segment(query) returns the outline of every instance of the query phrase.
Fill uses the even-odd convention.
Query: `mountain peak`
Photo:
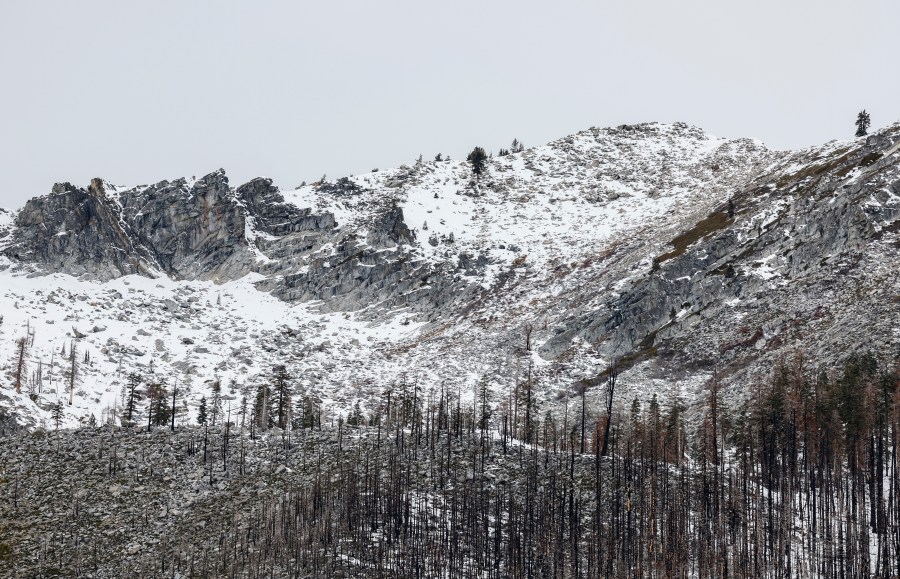
[[[792,152],[775,152],[750,139],[719,139],[686,124],[649,123],[584,131],[515,153],[488,159],[480,176],[465,161],[427,161],[281,191],[265,176],[232,188],[223,169],[201,176],[124,189],[95,179],[86,189],[63,182],[14,213],[0,213],[0,273],[6,286],[3,333],[15,337],[34,320],[48,320],[29,354],[33,363],[45,361],[61,339],[77,339],[95,362],[91,383],[110,385],[108,390],[86,391],[71,410],[71,418],[113,404],[123,379],[117,368],[123,362],[173,374],[234,379],[238,396],[277,362],[310,379],[308,386],[337,413],[353,398],[367,405],[375,394],[366,386],[416,375],[422,385],[440,384],[467,392],[485,375],[501,389],[530,363],[542,405],[567,396],[574,384],[591,384],[601,366],[619,360],[625,397],[653,391],[665,376],[682,376],[687,401],[716,368],[728,395],[739,399],[742,387],[791,351],[814,348],[817,359],[831,361],[854,349],[898,344],[897,314],[890,306],[899,290],[895,265],[900,213],[900,131],[896,125],[871,136]],[[36,420],[46,419],[47,395],[14,402]],[[207,388],[197,381],[187,397],[194,404]],[[115,336],[87,331],[94,326],[116,328]],[[524,328],[531,328],[528,348],[522,348]]]

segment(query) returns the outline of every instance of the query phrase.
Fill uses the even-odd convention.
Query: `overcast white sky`
[[[63,180],[85,185],[96,175],[121,184],[140,184],[226,168],[234,186],[260,174],[270,176],[284,189],[327,175],[335,177],[396,165],[441,152],[459,159],[477,143],[494,152],[517,137],[532,146],[585,128],[648,121],[687,121],[722,137],[756,136],[775,148],[792,148],[852,136],[857,111],[866,107],[876,128],[900,120],[900,3],[895,0],[653,0],[464,0],[194,1],[0,0],[0,206],[15,207]]]

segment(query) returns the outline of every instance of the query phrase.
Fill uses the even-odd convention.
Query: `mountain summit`
[[[873,135],[796,151],[771,151],[757,141],[717,139],[688,124],[650,124],[586,130],[544,145],[488,159],[477,176],[466,161],[429,161],[280,191],[264,177],[233,188],[222,169],[201,177],[123,188],[96,178],[84,188],[63,182],[15,212],[0,212],[0,292],[3,298],[0,338],[10,353],[18,339],[25,338],[23,388],[0,390],[0,411],[10,423],[46,425],[53,404],[74,388],[73,404],[65,407],[66,422],[111,419],[122,408],[128,375],[178,377],[185,391],[183,419],[192,421],[196,406],[215,383],[227,384],[225,396],[236,408],[277,365],[284,365],[333,416],[347,413],[357,401],[368,407],[389,384],[414,381],[428,391],[447,389],[468,393],[485,379],[499,398],[509,397],[526,375],[534,381],[539,404],[551,406],[603,379],[603,369],[614,363],[621,369],[621,401],[655,394],[692,401],[714,372],[730,396],[740,399],[780,360],[801,356],[826,364],[858,350],[895,351],[900,343],[898,256],[900,237],[900,124]],[[19,360],[10,355],[0,360],[5,375],[16,373]],[[66,372],[73,347],[80,366],[70,385]]]

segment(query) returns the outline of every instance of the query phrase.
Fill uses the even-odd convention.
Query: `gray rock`
[[[735,384],[754,371],[767,371],[791,348],[807,350],[820,363],[836,363],[849,352],[867,348],[880,349],[897,341],[892,332],[900,323],[900,312],[890,306],[896,283],[896,248],[900,218],[900,199],[877,193],[892,182],[900,166],[874,164],[848,184],[841,178],[864,164],[870,150],[860,149],[834,159],[816,159],[812,167],[827,167],[810,179],[810,169],[792,160],[801,169],[759,176],[757,183],[778,183],[776,188],[752,184],[731,197],[738,213],[730,218],[727,203],[686,228],[673,244],[656,257],[658,265],[627,284],[619,295],[608,295],[602,305],[558,324],[540,349],[543,356],[552,359],[562,354],[576,337],[595,344],[606,359],[621,359],[632,365],[637,360],[656,359],[670,368],[733,367]],[[758,225],[774,206],[784,207],[763,228]],[[872,141],[885,148],[897,141],[896,137]],[[684,309],[694,314],[676,319],[671,314]],[[841,316],[824,314],[837,306]],[[874,282],[887,274],[889,280]]]

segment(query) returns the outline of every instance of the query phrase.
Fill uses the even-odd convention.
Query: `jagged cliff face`
[[[124,219],[135,232],[139,243],[151,256],[156,270],[179,279],[210,279],[226,281],[244,275],[254,260],[252,245],[246,236],[248,215],[228,185],[228,179],[221,170],[189,184],[183,179],[172,182],[162,182],[151,187],[126,191],[118,196]]]
[[[2,251],[16,270],[66,273],[80,278],[104,281],[133,273],[151,277],[165,275],[178,280],[210,280],[222,283],[256,272],[265,276],[259,287],[289,301],[324,300],[331,309],[356,309],[387,300],[386,307],[400,302],[395,298],[429,276],[430,268],[422,262],[388,258],[383,251],[415,243],[415,237],[406,224],[400,206],[382,207],[364,230],[339,228],[332,213],[289,204],[269,179],[259,178],[233,189],[221,169],[192,182],[185,179],[122,190],[96,179],[85,189],[66,183],[55,185],[50,195],[30,200],[15,218],[15,226]]]
[[[566,398],[578,384],[601,381],[600,368],[617,359],[622,369],[622,397],[678,394],[690,401],[715,370],[735,398],[780,359],[802,354],[826,364],[856,350],[896,351],[899,341],[897,256],[900,245],[900,125],[873,136],[794,152],[772,152],[756,141],[716,139],[685,125],[651,124],[585,131],[520,153],[491,159],[484,176],[475,179],[467,162],[427,162],[282,192],[262,177],[233,189],[221,170],[201,178],[124,189],[96,180],[85,189],[62,183],[16,212],[0,214],[0,271],[13,285],[25,283],[21,275],[71,274],[82,281],[61,283],[56,275],[9,290],[3,297],[25,308],[6,315],[16,323],[57,314],[77,323],[112,325],[131,341],[78,338],[108,363],[95,372],[111,385],[84,408],[107,404],[122,382],[122,361],[197,376],[190,400],[200,399],[210,375],[236,379],[236,400],[276,362],[285,361],[336,412],[356,400],[373,401],[386,383],[413,377],[428,388],[447,387],[468,391],[485,375],[503,398],[531,365],[543,404]],[[4,341],[19,335],[20,327],[0,325]],[[47,351],[31,350],[33,365],[53,348],[48,339]],[[75,305],[59,305],[62,284]],[[79,309],[80,296],[95,308]],[[230,306],[216,307],[224,293]]]
[[[122,219],[122,207],[106,197],[102,187],[97,183],[86,189],[76,187],[69,183],[55,184],[50,195],[30,200],[16,217],[14,234],[3,254],[15,261],[39,265],[46,271],[57,271],[106,279],[139,272],[149,266],[149,255],[142,245],[135,245],[136,234]]]
[[[269,180],[257,179],[235,190],[231,189],[224,171],[219,170],[191,183],[184,179],[120,191],[96,178],[86,190],[67,183],[55,185],[50,195],[30,200],[15,219],[16,229],[2,252],[20,265],[33,265],[44,271],[58,271],[85,278],[106,281],[113,278],[136,273],[153,277],[162,274],[178,279],[207,279],[222,281],[237,279],[252,271],[259,258],[256,233],[276,238],[305,230],[316,231],[333,229],[335,224],[331,215],[310,216],[308,212],[284,203]]]

